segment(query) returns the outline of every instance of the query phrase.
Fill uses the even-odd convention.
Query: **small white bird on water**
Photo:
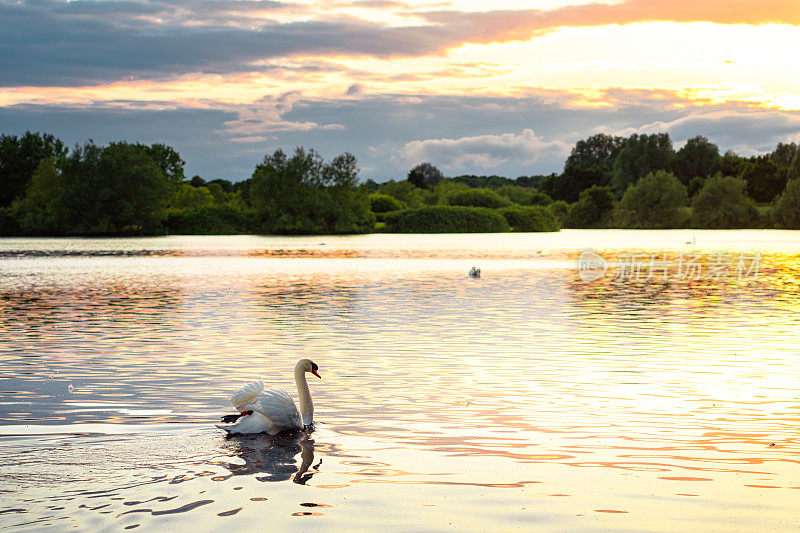
[[[285,391],[274,388],[265,388],[261,379],[247,384],[231,396],[231,402],[241,414],[222,416],[222,424],[215,425],[231,434],[265,433],[275,435],[284,430],[302,429],[313,424],[313,405],[305,373],[310,372],[321,379],[317,364],[307,359],[301,359],[294,368],[294,375],[299,397],[299,411],[293,400]]]

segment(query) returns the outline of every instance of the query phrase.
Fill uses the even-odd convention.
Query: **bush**
[[[251,211],[245,211],[239,210],[230,205],[224,204],[222,205],[210,205],[180,210],[172,210],[167,214],[166,225],[170,234],[198,235],[233,234],[253,233],[255,222],[255,213]]]
[[[385,213],[391,211],[401,210],[403,206],[401,202],[392,196],[386,194],[374,193],[369,195],[370,209],[373,213]]]
[[[681,226],[684,222],[680,208],[687,203],[686,187],[671,173],[661,170],[647,175],[632,185],[628,187],[615,211],[615,217],[620,228],[652,229],[675,228]]]
[[[580,193],[579,200],[570,206],[565,221],[565,226],[572,228],[590,228],[607,227],[610,221],[615,201],[614,193],[610,187],[601,187],[596,185]]]
[[[692,223],[695,227],[719,229],[750,227],[758,218],[754,203],[747,195],[745,180],[729,176],[718,174],[709,179],[695,197],[692,203],[693,216]]]
[[[469,189],[451,194],[447,199],[448,204],[454,206],[479,207],[496,208],[510,206],[512,202],[507,198],[502,196],[488,189]]]
[[[519,232],[550,232],[559,230],[559,223],[557,219],[550,210],[541,206],[534,206],[518,207],[514,206],[500,209],[498,211],[507,221],[512,231]]]
[[[509,231],[509,226],[504,217],[492,209],[458,206],[429,206],[423,208],[390,213],[386,215],[386,222],[391,231],[401,233],[492,233]]]
[[[405,180],[400,182],[390,181],[380,184],[377,189],[378,193],[391,196],[410,208],[416,208],[421,207],[424,203],[425,196],[425,191],[414,186],[411,182]]]
[[[449,178],[445,178],[438,183],[432,190],[423,189],[418,189],[424,192],[423,201],[425,205],[448,205],[448,198],[454,194],[470,190],[466,184],[453,181]],[[422,207],[421,205],[416,207]]]
[[[800,229],[800,179],[793,179],[788,182],[784,190],[776,202],[773,212],[773,218],[775,222],[779,227],[787,229]]]

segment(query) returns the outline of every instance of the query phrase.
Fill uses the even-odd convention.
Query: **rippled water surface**
[[[174,237],[143,239],[0,239],[0,527],[96,530],[194,528],[211,531],[227,527],[279,530],[397,530],[688,531],[798,530],[800,519],[800,231],[671,231],[565,230],[555,234],[449,235],[375,235],[348,237]],[[212,424],[231,409],[228,395],[246,381],[259,377],[296,395],[291,370],[301,356],[315,360],[324,379],[310,382],[316,407],[314,432],[228,439]],[[594,249],[588,277],[576,262],[586,248]],[[482,268],[480,280],[466,276],[472,265]]]

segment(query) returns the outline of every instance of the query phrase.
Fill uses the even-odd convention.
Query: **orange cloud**
[[[581,27],[661,21],[676,22],[708,22],[720,24],[745,24],[749,25],[778,24],[800,26],[800,0],[630,0],[619,4],[602,4],[596,3],[564,7],[548,11],[538,10],[509,10],[478,12],[440,11],[427,12],[419,14],[427,21],[454,29],[460,27],[465,42],[482,43],[529,39],[539,33],[545,33],[560,27]]]

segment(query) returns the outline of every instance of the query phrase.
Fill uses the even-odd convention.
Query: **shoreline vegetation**
[[[431,163],[419,163],[405,178],[381,183],[359,180],[357,158],[346,152],[326,162],[316,151],[299,147],[289,156],[280,149],[264,157],[250,177],[240,182],[184,176],[184,162],[175,150],[167,145],[118,142],[101,147],[91,141],[70,150],[52,134],[26,132],[23,136],[0,135],[0,236],[115,236],[185,234],[352,234],[378,232],[416,233],[521,232],[557,231],[561,228],[620,228],[643,229],[692,228],[725,229],[754,228],[800,229],[800,145],[781,142],[772,153],[745,158],[730,151],[720,156],[718,146],[697,135],[676,152],[667,133],[621,137],[598,134],[576,142],[560,174],[507,177],[466,175],[446,177]]]

